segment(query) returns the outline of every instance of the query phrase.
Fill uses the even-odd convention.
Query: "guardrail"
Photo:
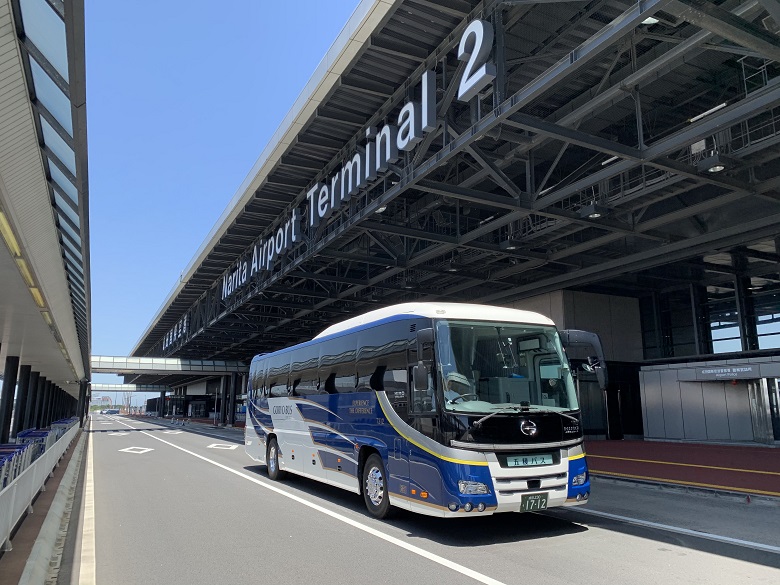
[[[11,551],[10,534],[21,518],[31,510],[33,498],[44,488],[45,482],[52,472],[78,432],[79,427],[77,423],[22,472],[0,492],[0,542],[4,551]]]

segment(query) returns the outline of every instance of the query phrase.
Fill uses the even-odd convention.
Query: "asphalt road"
[[[666,583],[780,583],[780,505],[644,488],[617,482],[596,482],[589,507],[532,514],[507,514],[477,518],[441,520],[398,510],[390,521],[376,521],[368,515],[359,496],[292,475],[283,482],[272,482],[235,441],[236,432],[211,437],[138,419],[93,414],[88,457],[91,461],[94,493],[94,559],[86,542],[80,542],[82,576],[94,571],[96,584],[188,584],[273,583],[394,584],[425,583],[552,584],[629,583],[636,585]],[[89,518],[85,516],[85,539],[89,539]],[[85,503],[89,505],[90,484],[87,479]]]

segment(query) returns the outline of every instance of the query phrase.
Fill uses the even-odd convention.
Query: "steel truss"
[[[188,333],[162,351],[162,340],[150,339],[146,355],[240,359],[305,339],[332,322],[378,305],[414,299],[474,300],[503,303],[561,288],[620,280],[620,276],[773,237],[780,222],[779,184],[780,168],[780,86],[776,62],[778,41],[758,28],[765,12],[761,3],[727,1],[712,9],[694,0],[599,1],[574,3],[558,28],[547,27],[528,40],[550,9],[537,3],[405,1],[405,7],[425,12],[448,7],[448,17],[460,20],[427,57],[393,32],[375,35],[365,49],[364,59],[403,58],[415,64],[409,83],[388,95],[388,83],[365,76],[345,76],[340,101],[332,97],[259,192],[235,225],[250,233],[253,222],[266,221],[267,228],[236,253],[202,292],[166,318],[189,317]],[[221,282],[239,260],[251,259],[253,245],[275,232],[273,221],[305,207],[307,187],[328,178],[360,143],[365,128],[393,115],[412,92],[421,71],[436,69],[439,116],[437,128],[412,152],[320,226],[304,233],[304,243],[284,254],[272,273],[262,273],[224,300]],[[497,28],[495,54],[505,56],[494,85],[466,105],[453,100],[461,66],[452,54],[461,30],[476,17],[490,19]],[[735,63],[746,54],[765,68],[762,83],[747,90]],[[354,94],[378,100],[372,117],[355,112]],[[715,155],[727,162],[725,172],[715,173],[699,166]],[[584,212],[595,204],[608,215],[591,219]],[[721,102],[728,104],[701,119],[691,120]],[[659,26],[643,24],[653,14],[661,21]]]

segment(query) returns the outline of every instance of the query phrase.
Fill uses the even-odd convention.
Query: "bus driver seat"
[[[446,382],[446,387],[444,390],[444,396],[446,400],[451,402],[465,396],[470,396],[473,398],[474,393],[470,382],[466,376],[458,372],[451,372],[445,376]]]

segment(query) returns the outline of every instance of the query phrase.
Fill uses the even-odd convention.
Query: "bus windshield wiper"
[[[527,408],[523,406],[505,406],[481,418],[470,425],[469,432],[473,429],[477,429],[480,428],[483,422],[497,414],[509,411],[523,412]]]
[[[572,421],[579,423],[581,421],[575,417],[560,411],[547,409],[543,407],[534,406],[530,408],[533,408],[536,412],[554,413],[559,415]]]

